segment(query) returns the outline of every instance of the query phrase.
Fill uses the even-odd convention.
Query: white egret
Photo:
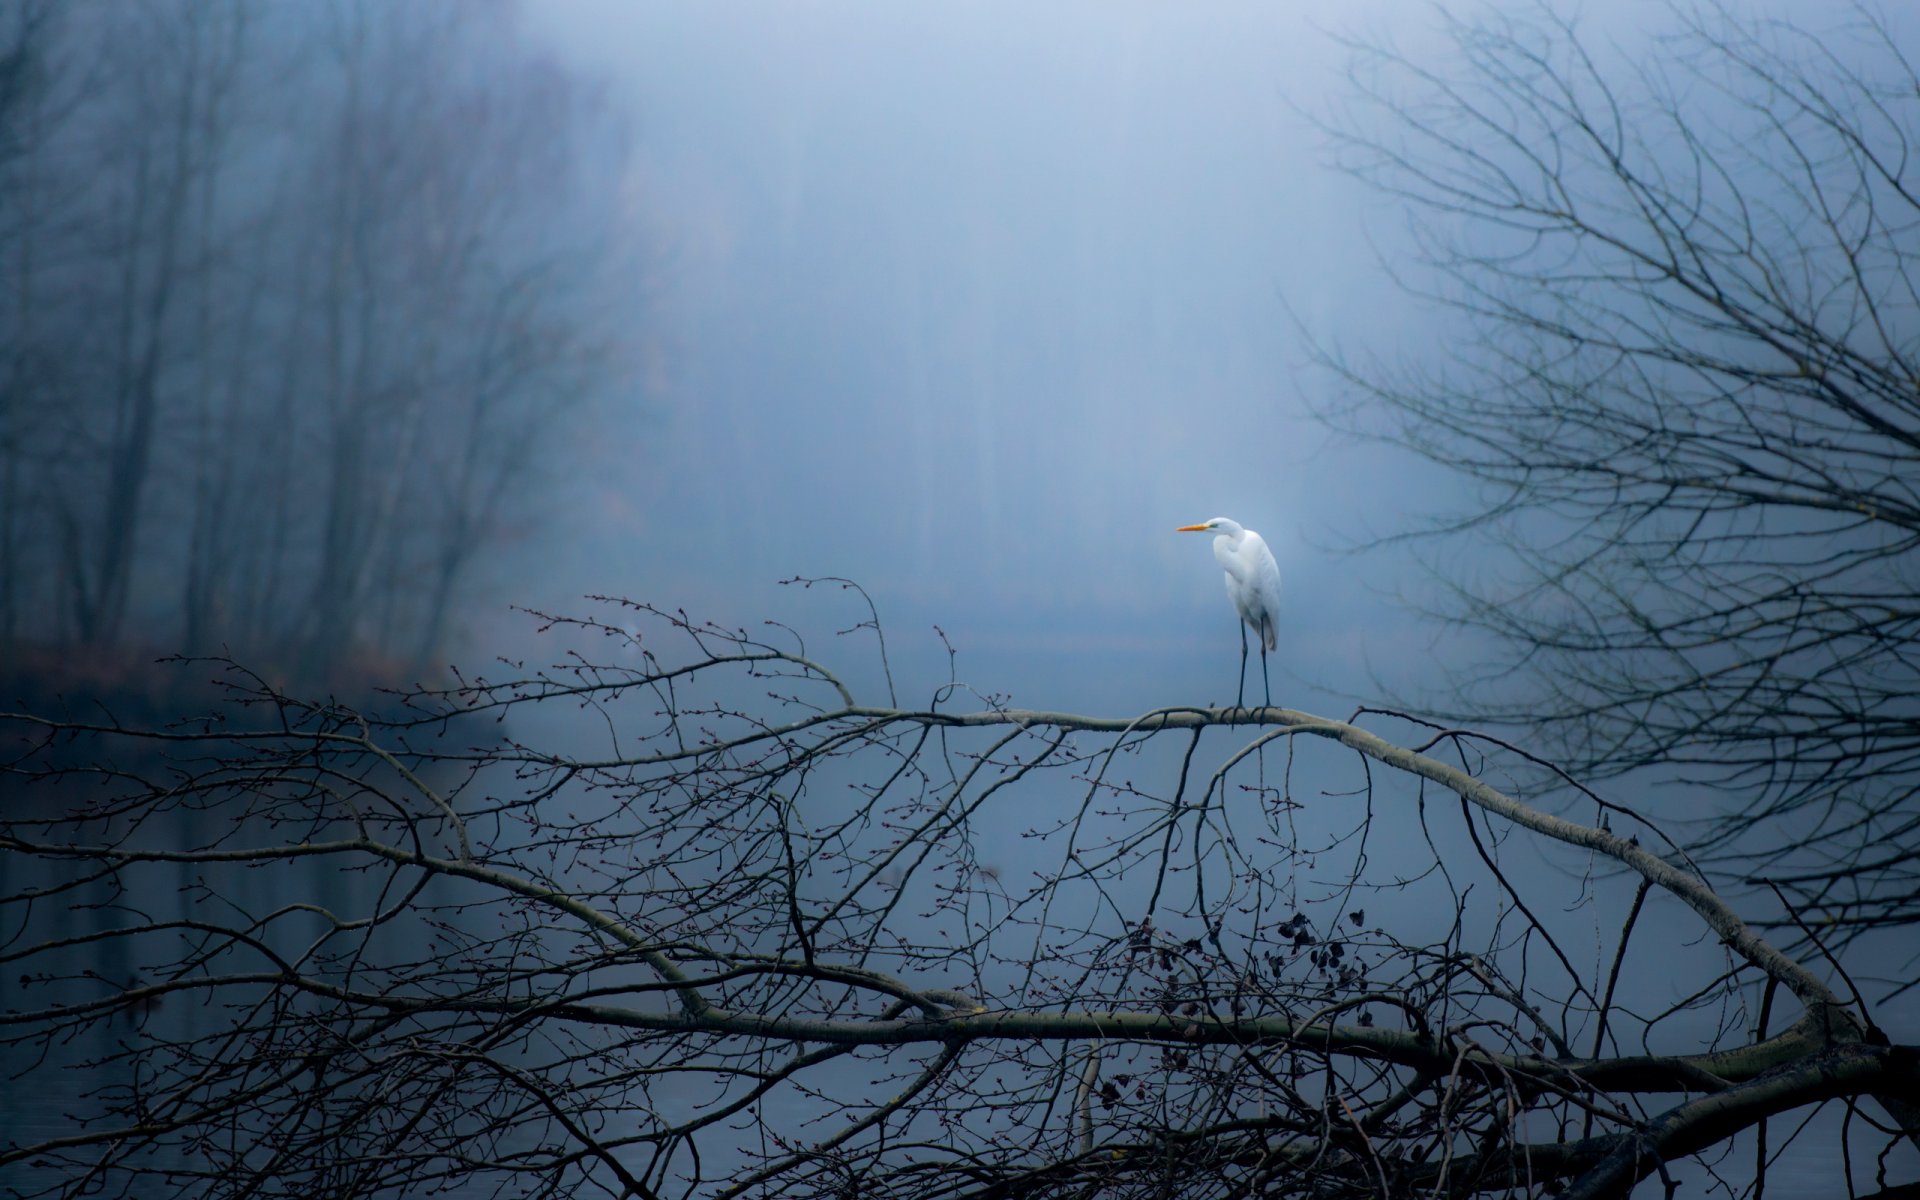
[[[1213,547],[1215,556],[1224,569],[1227,592],[1241,621],[1241,665],[1236,707],[1244,707],[1244,686],[1248,651],[1246,633],[1250,626],[1260,639],[1262,674],[1267,706],[1272,706],[1265,654],[1277,647],[1277,620],[1280,609],[1281,580],[1277,564],[1262,537],[1232,520],[1218,516],[1201,524],[1179,527],[1178,532],[1208,532],[1214,534]]]

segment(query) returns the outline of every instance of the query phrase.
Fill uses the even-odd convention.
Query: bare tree
[[[308,363],[309,442],[320,451],[311,483],[320,500],[309,537],[315,553],[288,637],[313,669],[359,646],[426,661],[442,649],[451,602],[477,550],[490,543],[508,514],[529,507],[526,491],[556,434],[593,394],[617,384],[619,356],[608,334],[630,293],[609,297],[603,281],[628,267],[618,210],[587,198],[608,193],[597,171],[618,170],[621,146],[593,92],[524,48],[509,5],[340,5],[311,35],[327,50],[322,91],[334,99],[316,124],[321,153],[301,166],[308,204],[295,209],[314,240],[304,251],[314,284],[310,303],[296,315],[321,331],[316,340],[288,331]]]
[[[294,7],[146,0],[92,8],[25,5],[0,33],[19,45],[0,59],[0,99],[6,117],[0,238],[7,251],[5,402],[0,409],[0,616],[9,650],[85,647],[99,659],[150,657],[152,649],[231,650],[314,677],[375,660],[396,672],[442,653],[479,552],[539,509],[532,487],[588,403],[622,388],[618,330],[636,319],[626,213],[621,209],[622,131],[594,87],[560,69],[522,35],[515,3],[372,4],[349,0]]]
[[[1551,794],[1552,771],[1503,742],[1373,711],[1340,722],[1286,709],[1161,708],[1127,719],[1005,708],[950,680],[918,708],[897,705],[883,654],[860,669],[887,682],[887,704],[866,704],[783,626],[761,637],[625,605],[601,621],[549,621],[557,665],[410,695],[386,718],[297,702],[225,667],[233,708],[209,723],[139,731],[21,713],[0,717],[8,799],[0,829],[7,995],[0,1044],[16,1089],[87,1079],[73,1118],[13,1132],[0,1166],[20,1194],[409,1195],[456,1186],[528,1196],[1624,1195],[1636,1180],[1681,1169],[1765,1177],[1768,1117],[1831,1102],[1845,1105],[1864,1187],[1881,1146],[1920,1131],[1920,1051],[1886,1043],[1866,1005],[1816,957],[1797,961],[1753,931],[1649,821],[1582,789],[1556,813],[1520,797]],[[1529,870],[1542,853],[1568,872]]]
[[[1524,727],[1587,778],[1646,769],[1719,790],[1726,802],[1689,839],[1722,880],[1791,896],[1793,910],[1839,936],[1919,922],[1920,624],[1913,605],[1920,540],[1920,292],[1914,152],[1920,145],[1920,80],[1897,31],[1861,9],[1823,33],[1704,8],[1675,36],[1635,47],[1594,47],[1552,12],[1453,24],[1453,66],[1425,67],[1388,50],[1356,44],[1354,76],[1367,103],[1337,129],[1347,166],[1419,212],[1420,261],[1400,265],[1402,280],[1455,315],[1458,327],[1400,366],[1325,352],[1355,401],[1341,419],[1392,438],[1483,483],[1485,507],[1428,527],[1437,537],[1497,545],[1507,556],[1469,580],[1454,569],[1448,617],[1504,646],[1458,676],[1462,718]]]
[[[34,240],[40,216],[31,182],[31,162],[45,136],[43,110],[48,87],[46,54],[56,11],[50,0],[13,6],[0,29],[0,197],[0,251],[6,258],[5,282],[0,291],[0,353],[5,355],[4,380],[0,382],[0,640],[11,641],[15,637],[21,612],[18,549],[22,533],[22,462],[29,412],[25,396],[33,360],[30,304],[26,303],[27,282],[34,275]]]

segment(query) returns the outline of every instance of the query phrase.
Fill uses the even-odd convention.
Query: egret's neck
[[[1213,544],[1213,551],[1218,562],[1231,571],[1237,566],[1238,552],[1244,539],[1244,531],[1236,529],[1230,533],[1223,530],[1217,532]]]

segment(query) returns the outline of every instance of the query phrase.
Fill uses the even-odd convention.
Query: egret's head
[[[1230,537],[1239,534],[1243,528],[1232,520],[1222,517],[1215,517],[1203,523],[1179,527],[1176,532],[1205,532]]]

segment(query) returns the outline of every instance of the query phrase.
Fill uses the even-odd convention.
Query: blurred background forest
[[[1318,137],[1290,105],[1336,87],[1338,62],[1293,10],[1229,3],[1208,15],[995,5],[928,15],[853,6],[719,10],[597,3],[24,3],[0,19],[0,689],[21,700],[148,694],[189,674],[151,665],[161,654],[227,653],[292,687],[346,690],[525,648],[528,626],[508,605],[577,608],[584,592],[645,596],[744,624],[793,611],[774,581],[798,574],[845,574],[874,589],[909,669],[945,677],[939,623],[992,686],[1069,701],[1219,685],[1216,657],[1232,640],[1204,554],[1170,530],[1224,512],[1268,532],[1289,583],[1296,687],[1362,671],[1365,646],[1401,658],[1428,637],[1369,591],[1406,566],[1317,565],[1332,512],[1378,527],[1455,485],[1400,455],[1381,503],[1384,454],[1330,441],[1304,409],[1317,387],[1279,297],[1325,328],[1362,322],[1391,339],[1410,312],[1381,276],[1358,262],[1366,188],[1314,163]]]
[[[515,6],[493,3],[138,3],[87,5],[21,0],[0,12],[0,655],[13,696],[82,690],[131,702],[157,686],[149,662],[162,653],[228,653],[301,686],[359,686],[422,670],[449,645],[477,590],[499,577],[488,556],[551,518],[556,455],[572,447],[595,404],[625,386],[636,338],[610,324],[634,279],[622,233],[624,126],[592,86],[527,46]]]

